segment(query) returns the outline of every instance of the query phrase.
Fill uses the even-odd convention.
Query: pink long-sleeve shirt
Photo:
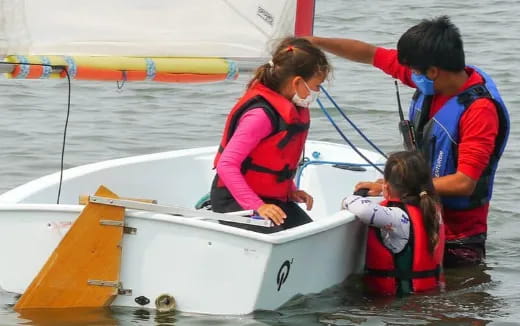
[[[240,171],[242,163],[247,157],[265,137],[269,136],[273,131],[273,127],[269,118],[262,108],[255,108],[248,111],[240,117],[237,128],[230,139],[220,157],[216,170],[219,177],[234,198],[243,209],[251,209],[256,210],[265,203],[248,185]],[[275,198],[285,202],[287,198]],[[294,190],[297,187],[293,186]]]

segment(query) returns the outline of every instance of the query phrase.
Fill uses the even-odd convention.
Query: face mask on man
[[[425,95],[434,95],[435,93],[434,86],[434,82],[425,75],[412,72],[411,78],[412,80],[415,84],[418,90],[419,90]]]
[[[320,94],[320,92],[319,91],[315,91],[311,89],[310,88],[304,80],[304,83],[307,88],[309,92],[308,96],[304,98],[299,97],[299,96],[296,92],[292,99],[292,102],[296,105],[302,107],[307,108],[317,99]]]

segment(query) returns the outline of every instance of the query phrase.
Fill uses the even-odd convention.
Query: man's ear
[[[429,67],[426,73],[426,76],[431,80],[435,80],[439,77],[440,71],[440,69],[439,68],[435,66],[430,66],[432,67]]]

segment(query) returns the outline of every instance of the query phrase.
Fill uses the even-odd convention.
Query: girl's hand
[[[365,188],[369,190],[367,194],[369,196],[377,196],[381,195],[382,191],[382,183],[380,183],[376,181],[377,182],[359,182],[355,187],[354,191]]]
[[[283,224],[285,219],[286,219],[286,215],[284,211],[279,207],[277,205],[271,204],[262,204],[257,210],[258,214],[263,217],[271,220],[277,225]]]
[[[304,191],[302,190],[294,190],[296,191],[292,191],[289,195],[289,200],[299,203],[304,203],[306,204],[306,208],[307,210],[311,210],[313,206],[313,197]]]

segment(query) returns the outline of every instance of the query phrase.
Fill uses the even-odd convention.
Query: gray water
[[[517,16],[520,11],[520,2],[512,0],[472,1],[376,1],[318,0],[315,35],[357,38],[382,46],[394,47],[401,33],[422,19],[448,13],[461,30],[465,43],[467,63],[477,65],[493,75],[511,112],[512,130],[507,150],[500,164],[489,221],[488,254],[486,266],[447,271],[448,288],[442,294],[426,296],[419,295],[401,299],[374,299],[364,296],[359,286],[359,276],[320,294],[300,297],[276,312],[258,312],[251,316],[222,318],[181,314],[161,314],[151,311],[120,309],[93,311],[43,312],[20,315],[12,310],[13,296],[0,292],[0,325],[30,324],[39,325],[320,325],[520,325],[520,258],[519,213],[514,200],[519,198],[520,169],[514,164],[520,157],[517,108],[520,104],[520,94],[513,88],[519,86],[520,21]],[[73,81],[72,102],[65,157],[65,168],[108,159],[171,150],[217,144],[227,112],[241,93],[249,77],[245,75],[235,82],[195,85],[127,83],[120,92],[114,83],[89,83]],[[0,80],[0,192],[59,169],[62,136],[66,110],[67,87],[65,81],[28,81]],[[361,129],[385,151],[399,150],[400,140],[396,127],[398,120],[393,82],[391,78],[371,67],[331,57],[335,73],[327,88]],[[313,108],[311,139],[340,142],[339,137],[318,109]],[[403,104],[407,106],[411,90],[401,87]],[[9,268],[8,262],[0,262],[0,268]],[[353,136],[358,144],[367,147]]]

